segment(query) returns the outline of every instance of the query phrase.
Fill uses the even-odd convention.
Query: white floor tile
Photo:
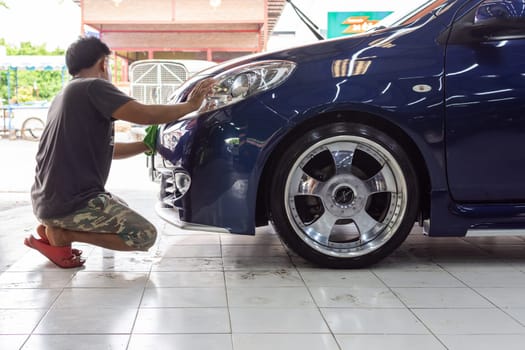
[[[98,288],[140,288],[146,285],[148,273],[142,272],[115,272],[111,271],[107,272],[86,272],[82,271],[73,277],[67,287],[76,288],[78,287],[83,288],[87,287],[92,288],[100,287]]]
[[[292,349],[309,350],[338,350],[339,348],[336,342],[331,334],[234,334],[233,337],[234,350],[266,350],[270,349],[275,350],[288,350]]]
[[[525,288],[512,288],[509,287],[505,288],[475,288],[476,291],[495,305],[500,308],[525,308]]]
[[[224,288],[147,288],[144,294],[141,305],[142,308],[157,308],[180,307],[227,307],[226,293]]]
[[[166,225],[166,230],[163,230],[162,235],[159,240],[158,246],[162,248],[176,245],[220,245],[220,234],[209,234],[203,233],[189,234],[177,228],[170,225]],[[177,231],[172,235],[168,232],[171,230]]]
[[[261,270],[284,269],[290,269],[294,267],[289,257],[223,257],[224,269],[225,271],[246,270]]]
[[[483,287],[504,287],[508,288],[525,287],[525,273],[509,267],[507,268],[495,269],[491,271],[493,273],[486,273],[490,270],[479,268],[480,269],[460,268],[449,269],[450,273],[467,285],[474,288]]]
[[[22,289],[18,288],[16,289],[13,288],[9,289],[0,289],[0,309],[32,309],[41,308],[46,309],[50,307],[61,292],[61,289]]]
[[[442,345],[438,339],[431,335],[384,335],[380,334],[368,335],[357,335],[336,335],[336,338],[340,345],[342,350],[396,350],[447,350],[447,348]]]
[[[470,288],[392,288],[393,292],[410,308],[490,308],[494,306],[491,303]]]
[[[512,263],[499,259],[493,258],[463,259],[459,256],[455,256],[445,261],[439,262],[439,265],[445,270],[451,273],[462,272],[476,273],[491,272],[506,273],[519,271],[518,269],[514,268]]]
[[[130,254],[128,255],[119,255],[115,257],[106,255],[105,256],[97,254],[93,255],[89,255],[86,257],[86,261],[83,272],[87,271],[124,272],[149,272],[153,264],[158,260],[148,255],[140,256]]]
[[[41,271],[56,271],[61,268],[58,267],[48,259],[40,253],[33,249],[27,248],[28,249],[26,253],[22,255],[19,259],[8,268],[7,271],[14,272]],[[81,268],[76,268],[73,270],[77,270]]]
[[[525,335],[440,335],[439,337],[449,350],[492,350],[496,349],[513,350],[521,350],[525,349]]]
[[[431,260],[431,257],[424,253],[419,256],[414,256],[412,252],[401,251],[402,247],[397,250],[392,255],[388,256],[376,264],[371,267],[371,271],[393,271],[391,270],[400,271],[441,271],[442,269]]]
[[[0,335],[0,349],[5,350],[20,350],[22,346],[28,337],[28,335]]]
[[[231,307],[260,307],[264,308],[269,307],[295,308],[304,307],[312,308],[316,306],[307,288],[303,287],[274,287],[270,288],[266,287],[254,287],[250,288],[242,287],[233,287],[227,289],[228,297],[228,305]]]
[[[158,254],[163,257],[193,258],[221,258],[221,248],[219,244],[213,245],[179,245],[175,244],[166,247],[160,250]]]
[[[264,257],[277,256],[286,257],[288,256],[285,248],[281,245],[250,245],[222,245],[222,257]]]
[[[140,334],[133,334],[128,349],[126,350],[212,350],[233,350],[231,338],[230,334],[200,334],[196,335],[180,334],[175,335],[159,334],[146,335]]]
[[[223,271],[222,259],[218,258],[162,258],[159,262],[153,265],[152,271],[172,271],[170,272],[179,271]]]
[[[32,272],[3,272],[0,276],[0,288],[62,288],[69,284],[71,280],[76,273],[76,271],[68,270],[46,271],[40,271],[36,270]]]
[[[336,287],[311,287],[310,290],[315,301],[318,306],[323,308],[328,307],[337,307],[342,308],[346,307],[367,308],[404,308],[404,306],[394,293],[385,287],[386,288]]]
[[[179,272],[151,272],[147,286],[149,288],[180,287],[225,287],[224,273],[220,271],[200,272],[189,272],[181,271]]]
[[[292,287],[305,286],[302,279],[298,272],[292,269],[274,269],[276,270],[262,271],[253,270],[249,271],[225,271],[226,285],[228,288],[235,287]]]
[[[525,333],[525,327],[522,326],[508,315],[497,309],[413,309],[413,311],[418,317],[435,334],[516,334]]]
[[[128,261],[143,262],[141,261],[151,262],[151,259],[155,257],[155,254],[153,250],[145,251],[119,251],[111,250],[95,246],[84,244],[78,246],[78,248],[83,250],[83,255],[87,256],[93,260],[105,260],[109,262],[116,262],[121,261],[130,262]]]
[[[499,236],[501,237],[493,236],[488,236],[486,237],[471,237],[463,238],[464,241],[481,247],[487,246],[496,247],[504,247],[508,245],[520,245],[525,248],[523,237],[519,236]]]
[[[92,308],[95,304],[97,308],[122,308],[127,309],[134,308],[138,308],[143,292],[143,288],[65,288],[58,298],[52,308]]]
[[[329,330],[320,313],[317,309],[271,308],[230,308],[231,321],[233,333],[327,333]]]
[[[11,334],[27,334],[31,333],[40,320],[44,315],[46,311],[45,309],[36,309],[32,310],[22,309],[0,309],[0,334],[4,335]]]
[[[373,273],[369,270],[340,270],[318,269],[300,269],[299,271],[301,276],[304,280],[304,283],[308,286],[313,287],[317,286],[322,287],[350,287],[357,286],[363,288],[384,288],[385,284]]]
[[[510,316],[514,318],[519,322],[525,327],[525,308],[507,308],[509,309],[504,309],[504,312],[508,313]],[[525,328],[523,329],[521,333],[525,333]]]
[[[227,308],[157,308],[155,309],[140,309],[137,318],[133,333],[230,333],[230,323]]]
[[[41,350],[45,349],[60,350],[113,350],[125,350],[129,339],[129,335],[32,335],[22,349],[23,350]]]
[[[454,259],[458,257],[462,257],[464,262],[470,259],[489,259],[493,258],[490,254],[477,247],[459,239],[452,243],[442,243],[430,241],[427,245],[410,245],[410,253],[420,258],[429,258],[433,261],[441,262],[446,261],[451,258]]]
[[[523,245],[523,241],[518,245],[511,245],[510,242],[505,243],[503,240],[501,244],[487,245],[479,245],[479,248],[486,252],[492,256],[502,258],[500,259],[508,260],[517,259],[518,261],[522,261],[525,254],[525,246]]]
[[[115,334],[130,333],[137,312],[136,309],[112,308],[106,308],[92,307],[90,308],[58,308],[52,309],[47,313],[38,326],[35,331],[36,334],[108,334],[113,333]]]
[[[521,272],[525,272],[525,261],[523,258],[525,257],[525,253],[520,253],[518,257],[512,257],[505,258],[508,265],[517,270]],[[525,247],[522,248],[525,250]]]
[[[275,234],[270,234],[265,233],[261,234],[251,235],[229,234],[221,234],[221,245],[248,245],[252,244],[261,245],[280,245],[281,243],[279,237]]]
[[[442,287],[464,287],[465,285],[459,280],[451,275],[446,271],[423,271],[413,270],[415,271],[405,270],[400,271],[398,270],[377,270],[376,273],[379,278],[389,287],[433,287],[437,288]]]
[[[331,308],[323,308],[322,312],[332,332],[336,334],[428,334],[429,332],[419,320],[409,311],[405,309],[373,309]]]

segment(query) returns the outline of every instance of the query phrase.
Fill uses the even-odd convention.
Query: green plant
[[[62,87],[66,79],[68,79],[68,75],[66,71],[40,71],[18,70],[11,69],[8,71],[0,71],[0,98],[4,104],[8,102],[8,95],[20,102],[25,102],[35,100],[45,100],[50,101],[58,92]],[[12,56],[21,55],[63,55],[64,51],[58,48],[48,51],[45,45],[34,45],[29,42],[21,42],[19,47],[6,44],[5,39],[0,39],[0,46],[5,46],[7,54]],[[9,77],[10,95],[8,92],[8,83],[7,74],[9,73]]]

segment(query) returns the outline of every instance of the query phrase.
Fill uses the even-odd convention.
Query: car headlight
[[[180,128],[180,125],[176,125],[174,126],[170,126],[161,131],[160,136],[160,142],[163,146],[171,151],[174,151],[183,133]]]
[[[294,70],[296,66],[294,62],[282,60],[271,60],[254,62],[228,70],[214,77],[217,82],[212,92],[207,98],[200,110],[202,112],[214,110],[240,101],[256,94],[273,88],[284,82],[291,74]]]

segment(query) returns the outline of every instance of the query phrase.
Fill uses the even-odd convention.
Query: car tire
[[[416,173],[407,154],[398,142],[383,132],[369,125],[345,122],[336,122],[312,129],[296,139],[283,152],[277,163],[271,184],[271,195],[267,198],[271,223],[286,245],[302,257],[321,266],[333,268],[360,268],[374,264],[392,252],[406,239],[416,220],[419,203],[419,192]]]

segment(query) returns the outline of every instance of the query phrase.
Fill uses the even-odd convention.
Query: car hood
[[[313,57],[317,59],[334,54],[343,50],[347,50],[358,45],[366,39],[374,35],[374,33],[365,33],[367,34],[356,35],[349,37],[325,40],[305,45],[292,47],[275,51],[253,54],[244,56],[224,62],[202,72],[198,75],[202,78],[204,76],[212,76],[233,68],[256,61],[275,59],[281,59],[297,61],[303,61]]]
[[[339,55],[360,46],[364,43],[370,43],[387,37],[391,38],[404,35],[417,29],[419,27],[393,27],[359,34],[348,37],[325,40],[310,44],[283,49],[276,51],[253,54],[244,56],[224,62],[198,73],[178,88],[170,98],[170,103],[174,103],[183,101],[187,94],[196,83],[201,80],[208,77],[212,77],[230,69],[256,61],[269,60],[288,60],[296,62],[307,62],[313,60],[320,60]]]
[[[253,54],[226,61],[210,68],[202,71],[195,75],[178,88],[170,98],[171,103],[179,102],[185,98],[187,92],[199,81],[205,78],[215,76],[223,72],[255,61],[270,60],[289,60],[297,62],[302,62],[313,59],[317,60],[326,57],[331,56],[343,51],[347,51],[380,32],[384,32],[384,30],[376,32],[366,33],[349,37],[326,40],[301,46],[292,47],[275,51]]]

